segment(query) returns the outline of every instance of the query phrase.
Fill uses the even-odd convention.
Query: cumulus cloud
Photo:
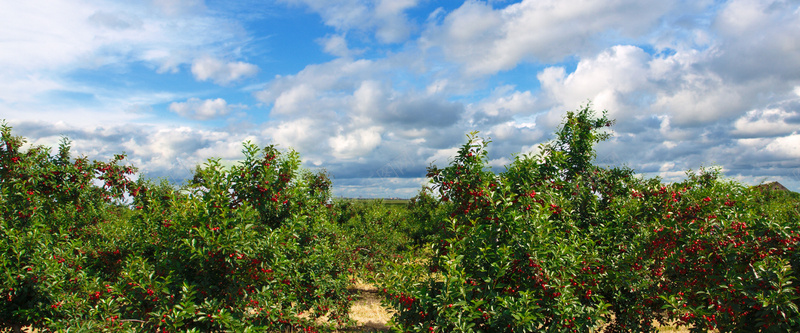
[[[310,164],[323,166],[337,177],[337,183],[350,181],[363,184],[351,178],[391,178],[420,177],[425,174],[426,161],[436,150],[462,143],[466,129],[461,127],[465,106],[461,103],[448,100],[447,95],[426,90],[401,89],[392,84],[400,69],[407,68],[404,56],[371,61],[340,58],[321,64],[310,65],[294,75],[277,77],[254,95],[261,101],[271,106],[270,115],[274,120],[263,133],[276,143],[297,149]],[[415,191],[420,188],[415,184]]]
[[[798,6],[795,1],[763,1],[733,0],[725,3],[713,23],[713,29],[721,37],[717,42],[722,54],[711,66],[722,75],[737,80],[750,80],[760,77],[773,76],[786,80],[797,80],[800,76],[800,49],[796,36],[800,35],[800,18]]]
[[[333,151],[333,156],[342,159],[350,159],[365,155],[377,147],[381,142],[381,128],[377,127],[372,127],[368,128],[360,128],[342,133],[330,138],[328,143]]]
[[[181,183],[190,176],[195,166],[203,163],[210,158],[220,158],[231,162],[242,157],[242,142],[249,140],[258,142],[255,133],[200,129],[186,126],[142,125],[133,124],[100,126],[88,128],[77,126],[65,122],[24,121],[12,123],[14,134],[29,138],[32,144],[40,144],[55,147],[63,136],[72,141],[73,156],[85,155],[93,159],[103,160],[112,158],[114,154],[125,152],[129,157],[125,160],[140,169],[140,173],[152,178],[163,177],[172,182]]]
[[[598,109],[609,109],[611,118],[649,120],[654,115],[665,115],[674,129],[709,125],[722,121],[734,120],[744,113],[759,91],[763,91],[765,85],[777,83],[771,80],[750,83],[725,80],[722,76],[705,65],[716,56],[714,51],[700,52],[679,52],[666,56],[648,54],[638,46],[618,45],[604,51],[592,58],[581,59],[574,72],[567,74],[563,67],[547,67],[537,75],[542,87],[542,95],[553,108],[543,119],[545,123],[553,126],[559,123],[562,112],[591,100]],[[791,89],[785,85],[779,89],[785,91]]]
[[[355,49],[355,50],[349,48],[347,40],[346,35],[342,34],[335,34],[333,35],[329,35],[323,38],[318,39],[317,42],[323,47],[323,51],[334,56],[347,58],[362,54],[364,50]]]
[[[458,123],[464,111],[464,107],[459,103],[451,102],[441,97],[415,96],[408,96],[408,99],[400,99],[391,101],[387,107],[375,115],[376,119],[405,128],[412,128],[416,129],[429,127],[436,128],[447,127]]]
[[[662,90],[658,92],[657,100],[652,107],[656,110],[670,114],[674,124],[689,126],[697,126],[709,124],[722,118],[734,117],[743,110],[741,93],[736,86],[727,84],[718,76],[713,73],[706,73],[706,75],[687,75],[679,82],[680,88],[674,91]]]
[[[767,73],[736,79],[727,73],[721,73],[718,61],[727,57],[728,47],[723,37],[713,48],[678,50],[667,54],[649,53],[636,46],[617,45],[592,56],[581,59],[572,73],[560,66],[544,68],[537,76],[541,84],[539,108],[546,110],[536,120],[536,124],[552,128],[560,122],[565,110],[574,110],[576,106],[591,99],[595,109],[609,109],[611,117],[617,119],[614,139],[598,146],[598,158],[616,165],[625,164],[648,176],[659,176],[668,181],[679,180],[687,169],[697,169],[702,166],[721,165],[729,172],[743,180],[753,182],[758,177],[769,177],[792,184],[795,180],[787,179],[787,170],[797,165],[786,164],[796,153],[794,146],[797,129],[797,96],[793,91],[796,81],[782,81]],[[768,90],[772,98],[765,100],[759,96]],[[753,170],[754,164],[761,165]]]
[[[524,1],[501,8],[471,0],[450,13],[437,11],[419,41],[405,53],[374,59],[349,59],[346,38],[331,34],[320,42],[326,52],[345,58],[307,66],[296,74],[277,77],[255,96],[272,107],[270,113],[280,120],[279,133],[295,133],[293,123],[319,123],[313,136],[324,141],[294,139],[312,151],[314,158],[347,175],[373,167],[385,149],[397,145],[420,148],[412,156],[427,161],[463,143],[463,134],[475,129],[494,139],[490,157],[498,166],[513,153],[534,151],[537,144],[549,139],[550,132],[562,121],[563,113],[591,100],[596,110],[609,109],[611,117],[619,120],[614,128],[616,138],[597,147],[604,161],[614,165],[627,164],[649,175],[669,176],[672,181],[687,169],[731,159],[721,152],[738,144],[731,136],[763,135],[742,132],[742,126],[761,127],[763,112],[745,116],[747,110],[768,110],[753,100],[764,87],[777,81],[765,79],[749,82],[732,80],[711,65],[727,53],[719,37],[699,30],[697,22],[679,27],[695,35],[689,44],[664,42],[681,34],[675,31],[653,32],[661,24],[679,24],[677,18],[663,18],[681,9],[671,2],[661,3],[653,10],[631,2],[591,5],[624,12],[623,19],[590,19],[591,11],[559,3]],[[546,66],[537,73],[539,89],[509,85],[496,87],[484,97],[465,102],[462,95],[480,91],[480,76],[491,75],[524,63],[557,62],[569,56],[578,59],[573,71],[562,65]],[[421,92],[406,86],[408,76],[423,80]],[[646,42],[649,37],[658,48],[616,42],[639,39]],[[788,81],[778,86],[783,99],[796,85]],[[346,169],[333,158],[361,163],[357,168]],[[791,125],[793,114],[787,110],[776,120]],[[452,76],[453,62],[468,76]],[[425,58],[419,63],[408,60],[417,51]],[[698,13],[705,5],[699,4],[689,9]],[[592,21],[590,29],[576,22]],[[787,135],[785,126],[775,135]]]
[[[779,157],[786,159],[793,160],[800,158],[800,134],[795,132],[790,135],[776,138],[769,143],[765,148],[766,150],[775,154]]]
[[[337,56],[342,57],[349,57],[351,53],[347,45],[347,42],[344,35],[333,35],[331,36],[327,36],[324,38],[318,39],[318,42],[323,46],[323,50],[327,53]]]
[[[273,143],[280,145],[285,148],[291,148],[300,152],[304,158],[319,160],[329,149],[324,143],[328,138],[334,134],[331,128],[325,121],[318,118],[303,117],[302,118],[271,124],[262,131],[262,137],[270,138]]]
[[[796,132],[800,129],[800,123],[792,120],[800,117],[800,110],[791,111],[779,107],[775,108],[761,109],[748,111],[747,114],[736,120],[733,125],[734,129],[731,134],[743,137],[767,137],[784,135]]]
[[[287,3],[297,5],[303,5],[320,15],[326,24],[344,32],[351,30],[366,31],[374,31],[375,38],[384,43],[398,43],[407,40],[414,28],[413,24],[409,21],[405,11],[416,6],[419,0],[381,0],[377,1],[351,0],[344,1],[336,0],[281,0]]]
[[[459,103],[450,102],[437,95],[432,96],[409,94],[400,95],[384,85],[372,80],[366,80],[353,92],[352,107],[359,118],[364,118],[384,124],[409,129],[420,129],[430,127],[435,128],[446,127],[457,123],[463,113],[464,107]]]
[[[249,76],[255,75],[259,70],[258,66],[243,62],[224,62],[218,59],[210,57],[202,57],[194,60],[191,67],[191,71],[195,78],[200,81],[205,81],[210,80],[217,84],[225,85]]]
[[[274,100],[273,107],[271,113],[275,115],[289,115],[301,112],[307,109],[308,103],[311,103],[316,100],[316,89],[306,84],[299,84],[281,93]]]
[[[77,70],[113,67],[122,73],[134,64],[143,64],[161,73],[178,73],[181,65],[191,63],[196,53],[227,54],[226,45],[239,45],[246,35],[239,23],[223,18],[209,15],[200,1],[160,1],[136,3],[100,1],[96,2],[55,1],[35,1],[8,2],[0,13],[0,37],[5,48],[14,52],[0,52],[0,89],[3,100],[33,100],[40,94],[60,85],[68,86],[73,85],[64,75]],[[16,87],[27,86],[27,89],[13,89]]]
[[[156,175],[174,175],[178,164],[188,170],[208,157],[237,158],[244,139],[298,149],[307,166],[327,168],[333,174],[340,193],[373,195],[416,192],[428,163],[446,164],[473,129],[491,138],[489,163],[496,168],[511,160],[512,153],[536,151],[536,145],[549,139],[566,112],[592,100],[594,110],[607,109],[616,122],[613,139],[598,145],[598,162],[610,165],[627,165],[648,176],[663,176],[667,182],[681,179],[685,170],[718,164],[738,179],[751,182],[765,177],[800,187],[798,154],[800,121],[800,52],[796,36],[800,35],[800,9],[795,1],[761,0],[643,2],[631,0],[598,1],[576,0],[465,1],[454,5],[408,0],[283,0],[286,10],[306,9],[318,15],[322,23],[307,42],[318,48],[299,58],[316,60],[304,64],[282,59],[252,41],[268,41],[283,31],[253,30],[275,7],[256,13],[196,0],[179,0],[126,3],[106,1],[78,3],[58,0],[10,2],[0,14],[0,39],[11,52],[0,53],[0,113],[42,143],[57,143],[60,132],[70,135],[91,157],[126,150],[137,163]],[[241,125],[212,129],[192,126],[219,126],[208,120],[231,117],[234,112]],[[260,73],[270,77],[242,90],[231,86]],[[95,85],[76,81],[96,74],[114,78]],[[227,101],[255,99],[257,106],[230,105]],[[146,83],[162,79],[181,88]],[[167,120],[158,119],[166,111],[181,116]]]
[[[517,91],[511,86],[505,86],[495,89],[491,97],[482,102],[479,107],[481,113],[488,117],[498,117],[503,118],[535,110],[535,106],[537,101],[536,97],[529,91]]]
[[[282,107],[291,110],[296,108],[295,103],[315,103],[315,100],[306,100],[293,96],[305,96],[319,92],[327,91],[336,92],[344,90],[351,90],[365,80],[386,75],[388,69],[386,63],[363,59],[348,59],[340,58],[326,63],[309,65],[296,74],[277,77],[269,83],[265,89],[255,92],[255,97],[260,101],[267,104],[274,104],[279,98],[285,101]],[[280,109],[272,112],[283,113]],[[304,108],[309,111],[313,108]]]
[[[654,89],[648,79],[650,72],[648,61],[652,58],[641,49],[635,46],[619,45],[603,51],[595,57],[581,60],[573,73],[567,75],[563,67],[549,67],[538,74],[538,78],[542,85],[542,90],[545,98],[557,106],[556,114],[551,114],[545,123],[552,126],[560,122],[560,115],[565,109],[571,109],[590,100],[599,108],[610,110],[612,117],[627,116],[634,109],[638,109],[634,98]]]
[[[373,24],[377,26],[376,35],[379,40],[388,43],[404,42],[409,36],[414,28],[406,16],[404,11],[417,5],[418,0],[380,0],[374,9],[375,17],[375,21]]]
[[[544,62],[561,61],[566,57],[577,53],[588,54],[593,50],[608,47],[601,42],[614,42],[614,39],[594,38],[607,34],[617,34],[630,38],[636,38],[645,34],[658,23],[658,19],[673,8],[675,1],[661,1],[657,3],[646,3],[630,0],[609,2],[595,1],[566,1],[550,0],[542,1],[527,0],[496,10],[486,2],[468,1],[445,17],[442,24],[426,31],[424,42],[427,47],[441,47],[448,58],[463,64],[465,72],[481,75],[492,74],[515,67],[520,61],[539,61]]]
[[[230,106],[223,98],[209,99],[201,100],[197,98],[190,98],[185,102],[174,102],[169,105],[170,111],[176,113],[182,117],[199,120],[206,120],[223,116],[229,114],[234,107],[242,107],[240,106]]]

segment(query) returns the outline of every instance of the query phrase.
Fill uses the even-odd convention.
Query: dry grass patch
[[[357,326],[340,332],[390,332],[390,327],[386,325],[393,315],[381,305],[381,299],[377,288],[373,285],[357,281],[351,289],[355,293],[357,298],[353,303],[350,313],[350,318],[357,322]]]

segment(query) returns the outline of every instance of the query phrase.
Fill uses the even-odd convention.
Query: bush
[[[380,283],[386,304],[397,310],[393,320],[400,331],[481,332],[560,331],[654,332],[653,321],[690,327],[692,331],[749,332],[800,331],[800,250],[800,201],[797,194],[750,188],[723,178],[716,168],[687,173],[687,180],[672,184],[638,177],[628,168],[604,168],[593,165],[594,145],[609,136],[601,130],[613,123],[604,115],[598,116],[587,106],[567,115],[553,142],[543,145],[538,155],[519,155],[499,174],[488,168],[487,141],[472,133],[449,167],[428,169],[433,186],[425,189],[402,210],[380,204],[331,200],[328,174],[301,170],[298,153],[244,144],[244,160],[226,169],[217,158],[197,167],[192,182],[181,187],[142,178],[131,180],[137,169],[125,164],[123,153],[106,162],[71,157],[69,143],[65,138],[54,155],[42,145],[23,150],[24,139],[13,136],[5,123],[0,132],[0,330],[31,326],[39,331],[189,331],[202,332],[243,331],[330,330],[347,325],[352,296],[347,289],[358,275]]]
[[[440,202],[431,191],[430,187],[424,187],[416,196],[410,199],[406,207],[409,216],[403,232],[409,236],[413,246],[417,248],[424,247],[441,238],[440,233],[447,227],[442,223],[431,223],[435,221],[442,222],[446,220],[444,217],[449,209],[446,204]]]
[[[443,169],[431,168],[429,174],[442,200],[450,210],[446,220],[430,221],[432,225],[446,225],[434,247],[434,256],[428,268],[430,273],[422,279],[413,276],[413,271],[400,269],[386,284],[384,291],[388,304],[398,311],[395,321],[403,331],[472,331],[481,332],[542,331],[559,331],[567,329],[589,329],[596,326],[599,318],[606,312],[607,305],[597,294],[598,279],[592,275],[604,273],[596,247],[579,233],[579,223],[567,208],[571,207],[570,199],[560,191],[568,183],[551,164],[537,162],[538,157],[518,157],[505,173],[497,175],[488,170],[485,149],[488,143],[472,134],[449,167]],[[579,177],[577,172],[569,176],[575,179]]]
[[[600,130],[614,123],[603,115],[597,118],[588,106],[568,113],[553,142],[543,145],[539,156],[519,156],[501,173],[492,173],[487,166],[487,141],[472,134],[448,168],[430,168],[429,175],[448,214],[444,217],[430,215],[429,226],[444,226],[433,245],[434,257],[427,263],[410,262],[399,266],[383,285],[386,303],[398,312],[393,320],[402,331],[478,332],[573,331],[639,332],[654,331],[653,321],[689,326],[695,331],[794,331],[800,329],[800,289],[797,284],[800,215],[796,199],[749,189],[737,183],[722,180],[717,170],[690,171],[685,182],[666,185],[657,179],[640,179],[628,168],[603,168],[590,164],[595,156],[593,145],[609,136]],[[425,265],[428,273],[420,274]]]
[[[406,232],[408,222],[406,209],[393,205],[386,205],[380,200],[353,200],[343,199],[332,202],[329,212],[338,221],[341,232],[339,246],[348,255],[345,259],[349,263],[350,273],[353,278],[359,278],[364,282],[374,283],[378,279],[391,267],[386,264],[409,255],[410,240]]]
[[[45,147],[34,147],[25,152],[20,149],[25,140],[12,136],[10,127],[3,125],[0,146],[0,250],[3,254],[0,265],[0,327],[17,330],[26,325],[42,331],[253,331],[299,329],[310,331],[349,324],[348,263],[340,247],[337,226],[327,219],[325,203],[329,198],[330,182],[325,174],[300,171],[297,153],[283,153],[270,146],[262,149],[246,143],[244,162],[226,170],[217,159],[197,168],[192,184],[179,191],[168,183],[129,179],[136,169],[122,164],[125,155],[118,155],[110,162],[90,162],[82,157],[72,160],[66,139],[53,157]],[[315,321],[325,315],[328,323]]]
[[[636,299],[645,306],[642,311],[666,310],[662,316],[679,324],[690,326],[696,331],[715,329],[722,331],[768,331],[783,332],[797,330],[800,324],[797,306],[800,301],[800,290],[795,286],[798,276],[797,247],[800,241],[798,211],[786,214],[794,206],[787,202],[763,201],[763,195],[737,183],[720,180],[719,171],[711,169],[689,174],[686,181],[666,186],[657,186],[630,193],[633,199],[627,201],[627,207],[620,207],[621,216],[641,220],[643,226],[632,239],[631,254],[616,271],[638,271]],[[623,289],[629,280],[615,282],[618,289]]]

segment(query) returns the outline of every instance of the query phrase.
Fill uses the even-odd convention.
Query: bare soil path
[[[350,317],[358,323],[358,326],[340,331],[341,332],[391,332],[390,327],[386,325],[391,317],[391,313],[381,305],[381,300],[376,287],[372,285],[360,283],[356,283],[351,290],[355,292],[357,297],[351,309]]]

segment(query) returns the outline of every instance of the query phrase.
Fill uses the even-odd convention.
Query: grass
[[[404,206],[408,204],[409,200],[405,199],[382,199],[382,204],[390,206]]]
[[[369,203],[378,202],[385,206],[390,206],[388,207],[397,206],[404,206],[408,204],[410,200],[408,199],[392,199],[370,198],[365,199],[363,198],[342,198],[342,200],[349,201],[354,203],[359,202]]]

